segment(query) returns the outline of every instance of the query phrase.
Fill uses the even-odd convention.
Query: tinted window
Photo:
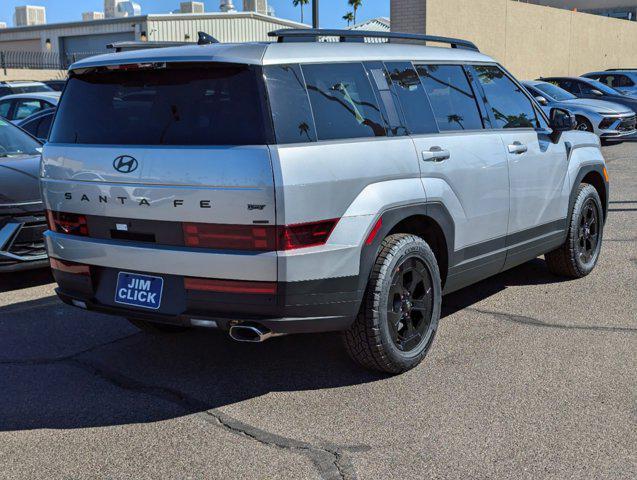
[[[385,122],[389,127],[389,133],[393,136],[399,136],[408,135],[408,130],[404,119],[402,113],[395,89],[391,85],[391,79],[383,63],[381,62],[367,62],[366,66],[372,81],[372,85],[379,101],[381,109],[381,113]]]
[[[316,141],[316,131],[306,89],[299,65],[278,65],[265,67],[264,70],[274,124],[277,143],[283,144],[287,143],[308,142]]]
[[[422,84],[421,83],[418,74],[411,63],[402,63],[386,63],[394,89],[403,111],[409,132],[413,134],[431,133],[437,131],[437,128],[430,104]]]
[[[54,114],[48,114],[40,119],[35,135],[38,139],[47,139],[51,128],[52,121],[54,117]]]
[[[555,80],[547,80],[548,83],[555,85],[576,96],[581,94],[578,83],[571,80],[561,79],[557,79]]]
[[[251,67],[219,64],[198,65],[170,64],[165,69],[98,71],[72,77],[69,81],[51,133],[51,141],[58,143],[140,145],[250,145],[268,143],[268,124],[264,116],[264,95],[258,83],[260,71]]]
[[[501,69],[495,66],[475,66],[475,72],[487,98],[493,119],[495,121],[494,128],[536,128],[538,124],[534,107],[531,101],[521,89],[510,79],[504,73]]]
[[[45,92],[49,92],[54,90],[44,84],[40,85],[22,86],[13,86],[13,93],[26,93]]]
[[[605,94],[610,95],[621,95],[619,92],[608,86],[600,82],[593,80],[589,80],[585,82],[583,81],[577,81],[582,94],[587,95],[594,95],[591,90],[598,90]]]
[[[11,100],[6,100],[8,101],[0,102],[0,117],[8,118],[6,117],[8,116],[11,106]]]
[[[38,154],[37,148],[41,147],[40,143],[35,140],[6,120],[0,120],[0,158],[12,155],[25,154]]]
[[[544,95],[549,97],[558,101],[562,101],[569,100],[577,98],[577,97],[563,89],[557,86],[550,83],[542,83],[535,86],[539,91],[539,95]]]
[[[462,66],[454,65],[418,65],[417,69],[426,90],[439,127],[441,131],[483,129],[483,124],[475,96]]]
[[[11,89],[8,87],[6,87],[0,86],[0,97],[1,97],[12,94],[13,93]]]
[[[627,76],[623,75],[619,75],[617,76],[616,76],[613,82],[612,87],[631,87],[635,85],[635,83]]]
[[[305,65],[301,67],[303,71],[316,125],[318,140],[325,140],[364,137],[387,136],[387,131],[366,72],[362,64],[337,64]]]

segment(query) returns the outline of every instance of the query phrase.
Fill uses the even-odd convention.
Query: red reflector
[[[88,265],[84,265],[65,261],[50,257],[51,268],[63,272],[73,274],[81,275],[90,276],[90,268]]]
[[[367,238],[366,242],[366,245],[371,245],[382,226],[382,217],[380,217],[377,221]]]
[[[337,224],[339,219],[332,219],[323,221],[293,225],[282,227],[280,232],[278,250],[289,250],[321,245],[325,244]]]
[[[272,226],[232,225],[217,224],[183,223],[184,238],[186,246],[198,247],[214,249],[224,249],[270,251],[276,250],[276,228]]]
[[[89,236],[86,216],[72,213],[58,212],[47,210],[47,221],[50,230],[59,233],[81,236]]]
[[[219,280],[199,278],[185,278],[184,281],[186,290],[206,291],[210,292],[227,293],[258,294],[276,294],[277,290],[277,286],[276,282],[259,282],[247,281],[225,280]]]

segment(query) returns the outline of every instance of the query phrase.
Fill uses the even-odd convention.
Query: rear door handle
[[[521,154],[525,153],[529,150],[528,149],[527,145],[525,145],[518,141],[517,141],[512,144],[508,145],[508,152],[511,154]]]
[[[450,152],[439,147],[433,147],[429,150],[422,151],[422,157],[423,161],[441,162],[450,159]]]

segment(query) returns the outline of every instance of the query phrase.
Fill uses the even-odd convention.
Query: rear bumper
[[[53,269],[53,273],[59,287],[56,291],[61,300],[67,304],[109,314],[161,323],[184,326],[195,326],[203,321],[214,321],[219,329],[227,330],[233,324],[256,323],[266,327],[275,333],[311,333],[343,330],[349,328],[357,313],[362,295],[357,289],[358,277],[352,277],[303,282],[278,283],[276,295],[264,295],[202,292],[185,290],[183,277],[176,275],[161,275],[164,280],[164,292],[161,308],[157,311],[117,304],[114,299],[118,269],[92,266],[90,277],[73,274]]]

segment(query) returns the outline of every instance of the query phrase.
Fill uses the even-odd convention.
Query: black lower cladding
[[[72,304],[75,299],[84,302],[89,309],[126,317],[131,317],[164,323],[183,325],[190,325],[191,319],[216,320],[221,328],[229,328],[229,323],[233,321],[260,323],[275,332],[288,333],[318,332],[341,330],[348,328],[357,313],[362,293],[357,290],[358,277],[348,277],[300,282],[281,282],[277,284],[277,293],[273,295],[222,293],[186,290],[182,276],[144,272],[128,272],[160,276],[164,282],[160,309],[156,310],[119,304],[115,300],[118,269],[91,266],[91,277],[66,273],[54,270],[54,276],[59,286],[57,293],[64,302]]]

